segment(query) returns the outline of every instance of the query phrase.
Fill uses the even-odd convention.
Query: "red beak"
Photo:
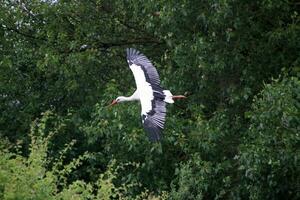
[[[114,105],[118,103],[116,100],[113,100],[111,104],[108,105],[109,107]]]

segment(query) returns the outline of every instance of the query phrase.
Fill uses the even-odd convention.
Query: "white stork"
[[[128,101],[140,101],[142,109],[141,112],[143,126],[145,130],[148,134],[150,141],[159,141],[162,137],[161,133],[164,127],[165,120],[166,114],[166,103],[174,103],[174,99],[186,98],[185,96],[179,95],[173,96],[169,90],[164,90],[160,85],[160,81],[158,73],[156,69],[148,58],[137,50],[128,47],[127,52],[127,61],[131,70],[133,73],[136,84],[137,89],[130,97],[120,96],[113,100],[110,106],[123,102]]]

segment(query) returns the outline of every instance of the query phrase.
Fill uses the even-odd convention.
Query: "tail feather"
[[[164,102],[165,101],[167,103],[174,103],[174,101],[172,97],[173,97],[172,93],[168,90],[163,90],[163,92],[165,96]]]

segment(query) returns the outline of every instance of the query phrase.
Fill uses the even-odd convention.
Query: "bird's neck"
[[[121,95],[121,100],[122,102],[127,101],[139,101],[140,100],[138,91],[136,90],[132,95],[128,97],[122,96]]]
[[[132,98],[130,97],[123,97],[122,100],[122,101],[126,102],[124,101],[132,101]]]
[[[134,96],[124,97],[126,96],[122,97],[122,101],[121,99],[122,102],[131,101],[140,100]]]

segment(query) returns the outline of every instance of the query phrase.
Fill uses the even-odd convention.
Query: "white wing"
[[[137,88],[139,92],[142,109],[142,120],[144,128],[147,132],[151,141],[156,141],[160,140],[161,136],[161,132],[164,127],[165,118],[166,114],[166,109],[164,100],[165,96],[163,90],[159,84],[160,82],[159,76],[156,69],[148,59],[148,58],[135,49],[127,49],[127,61],[131,70],[133,72]]]

